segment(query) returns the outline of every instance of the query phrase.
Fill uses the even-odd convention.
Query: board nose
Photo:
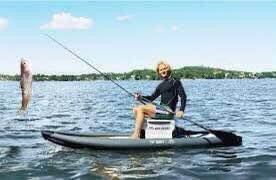
[[[41,133],[44,139],[49,139],[53,133],[54,132],[50,131],[44,130],[45,131],[41,131]]]

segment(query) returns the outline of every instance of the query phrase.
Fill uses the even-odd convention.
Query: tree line
[[[272,72],[265,72],[255,73],[251,72],[226,70],[215,68],[200,66],[188,66],[181,68],[173,70],[173,77],[180,79],[241,79],[248,78],[252,79],[267,78],[276,78],[276,71]],[[108,80],[100,74],[94,73],[90,74],[72,75],[53,75],[37,74],[33,75],[33,80],[36,81],[78,81],[101,80]],[[144,69],[142,70],[134,70],[129,72],[123,73],[106,73],[111,79],[124,80],[158,80],[159,78],[154,70],[148,69]],[[8,75],[0,74],[0,80],[4,80],[19,81],[21,76],[17,75]]]

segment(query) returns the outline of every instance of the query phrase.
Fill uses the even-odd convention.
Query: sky
[[[251,1],[177,1],[173,2],[157,1],[148,2],[108,1],[100,2],[78,1],[31,1],[27,2],[19,1],[0,1],[0,74],[19,74],[20,59],[24,58],[30,61],[34,74],[77,74],[96,73],[93,69],[77,59],[52,41],[43,34],[47,33],[62,43],[103,72],[128,72],[134,69],[154,69],[156,63],[163,58],[175,68],[180,68],[184,66],[204,66],[234,70],[238,70],[254,72],[269,71],[276,71],[276,2]]]

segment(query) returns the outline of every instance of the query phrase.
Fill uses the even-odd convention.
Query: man
[[[171,75],[171,69],[170,65],[162,61],[156,65],[156,71],[159,76],[162,80],[162,81],[157,87],[151,96],[142,96],[139,94],[135,94],[135,99],[140,100],[145,102],[145,100],[151,102],[161,95],[161,106],[157,105],[154,105],[150,103],[138,106],[133,109],[134,114],[135,118],[135,127],[134,131],[130,137],[136,139],[140,138],[140,132],[142,128],[144,121],[145,116],[154,117],[158,115],[167,115],[171,116],[175,115],[180,118],[184,116],[184,112],[186,104],[186,99],[187,99],[185,91],[182,85],[180,80],[174,79]],[[176,107],[178,100],[179,95],[181,99],[181,105],[180,110],[175,113]],[[165,106],[166,110],[163,108]]]

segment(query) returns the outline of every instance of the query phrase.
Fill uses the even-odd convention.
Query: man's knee
[[[135,114],[140,113],[144,113],[145,110],[144,105],[140,105],[133,108],[133,113]]]
[[[140,105],[135,108],[136,110],[136,112],[143,112],[143,114],[145,110],[145,106],[144,105]]]

